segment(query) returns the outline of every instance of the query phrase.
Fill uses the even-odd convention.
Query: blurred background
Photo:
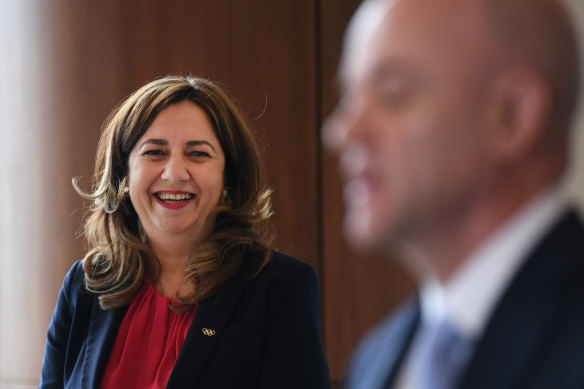
[[[277,248],[310,263],[319,274],[321,285],[323,334],[333,382],[339,386],[343,378],[343,365],[353,345],[371,326],[412,291],[413,284],[401,269],[386,258],[352,253],[344,243],[341,231],[343,207],[335,160],[323,152],[318,138],[321,124],[336,102],[335,75],[344,29],[359,0],[176,0],[165,2],[153,0],[0,0],[0,209],[0,389],[37,388],[47,328],[64,275],[72,263],[85,255],[85,243],[80,231],[85,208],[71,186],[71,177],[83,176],[88,189],[100,127],[110,110],[131,92],[152,79],[169,74],[194,75],[210,78],[224,86],[246,113],[264,149],[270,183],[274,190],[274,223],[279,236]],[[581,205],[584,199],[584,138],[578,129],[573,142],[576,169],[571,174],[569,190]],[[579,0],[571,0],[574,15],[584,24],[584,4]]]

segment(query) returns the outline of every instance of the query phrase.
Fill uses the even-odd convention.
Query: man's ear
[[[488,130],[487,137],[492,156],[501,162],[517,160],[533,151],[543,139],[545,130],[549,123],[551,107],[551,92],[548,84],[540,74],[531,69],[524,67],[515,67],[500,72],[489,85],[487,122]]]

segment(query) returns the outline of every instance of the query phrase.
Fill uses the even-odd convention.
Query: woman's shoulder
[[[76,260],[71,267],[65,277],[63,282],[62,291],[69,300],[73,300],[70,302],[74,302],[78,297],[86,292],[84,280],[85,280],[85,272],[83,268],[83,260]]]
[[[302,280],[307,281],[316,280],[316,274],[311,265],[299,259],[284,253],[274,250],[273,250],[269,260],[265,266],[257,275],[258,281],[273,282],[281,282],[286,279]]]
[[[73,263],[65,277],[64,284],[68,284],[73,283],[77,284],[82,283],[85,277],[85,272],[83,268],[83,260],[78,260]]]
[[[273,250],[271,254],[270,260],[268,262],[266,267],[270,267],[273,271],[277,272],[279,271],[286,272],[292,270],[296,270],[313,271],[312,266],[306,262],[287,254],[274,250]]]

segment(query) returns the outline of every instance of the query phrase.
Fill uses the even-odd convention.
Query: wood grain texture
[[[128,1],[108,0],[98,1],[56,0],[50,2],[26,1],[0,4],[2,66],[0,108],[5,121],[1,133],[11,146],[0,155],[1,182],[0,273],[0,388],[34,387],[39,375],[46,329],[64,275],[73,261],[83,256],[86,244],[79,236],[84,204],[71,187],[71,177],[84,176],[87,189],[100,128],[110,110],[136,88],[155,78],[169,74],[189,74],[211,78],[225,87],[245,112],[264,150],[269,181],[274,190],[274,225],[279,237],[276,247],[312,264],[320,276],[323,308],[324,337],[333,380],[339,386],[343,377],[343,365],[357,339],[412,289],[410,281],[388,259],[353,254],[344,243],[341,230],[342,216],[341,186],[336,173],[336,160],[322,151],[319,140],[320,124],[336,103],[334,80],[343,31],[359,0],[220,0]]]
[[[20,197],[28,207],[3,206],[2,245],[0,304],[0,386],[29,385],[38,379],[46,329],[64,274],[73,261],[83,256],[85,249],[83,239],[76,239],[83,214],[82,202],[71,187],[71,177],[78,176],[90,177],[100,127],[110,110],[129,93],[150,80],[168,74],[188,74],[204,76],[220,82],[237,101],[249,118],[266,152],[269,181],[274,188],[275,227],[279,235],[278,248],[311,263],[317,269],[321,268],[318,254],[317,165],[315,30],[315,9],[313,0],[290,0],[274,2],[266,0],[225,1],[179,0],[170,2],[105,0],[96,2],[69,0],[58,0],[48,3],[23,0],[22,5],[11,7],[3,3],[8,28],[19,27],[2,38],[16,40],[2,46],[5,58],[18,55],[2,80],[9,80],[14,92],[2,94],[2,105],[10,102],[18,115],[9,122],[15,149],[1,158],[5,167],[2,176],[13,188],[2,196],[6,204],[14,204]],[[22,32],[19,39],[10,34]]]
[[[324,322],[324,339],[333,382],[341,388],[346,365],[354,347],[358,341],[371,327],[400,302],[413,291],[413,282],[395,262],[384,256],[368,255],[351,251],[343,239],[342,227],[343,217],[342,185],[338,176],[336,159],[324,151],[321,162],[322,206],[321,210],[323,223],[322,238],[323,250],[322,287],[325,298],[323,314]],[[320,52],[321,72],[321,116],[323,120],[333,109],[337,101],[336,78],[337,67],[341,50],[343,34],[350,17],[361,1],[355,0],[322,0],[320,32],[322,44]]]

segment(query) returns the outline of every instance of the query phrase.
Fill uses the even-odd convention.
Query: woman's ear
[[[543,139],[546,127],[550,125],[551,93],[549,85],[538,72],[526,67],[515,67],[500,72],[494,79],[489,86],[487,121],[488,130],[487,137],[490,149],[494,158],[503,162],[519,159],[533,151]]]

